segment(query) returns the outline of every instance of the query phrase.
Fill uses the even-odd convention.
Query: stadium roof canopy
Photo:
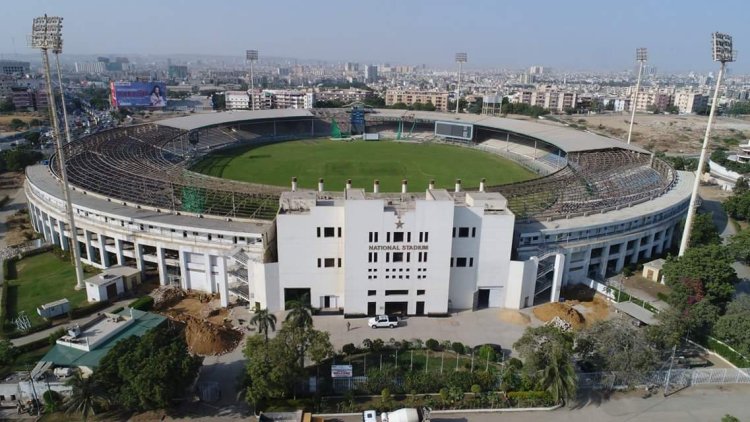
[[[528,136],[553,145],[568,153],[572,152],[616,148],[628,149],[643,153],[648,153],[648,151],[634,145],[629,145],[620,140],[610,138],[585,131],[576,130],[561,124],[549,121],[543,123],[531,121],[471,114],[459,114],[388,109],[377,109],[375,116],[393,119],[406,118],[431,121],[451,121],[474,124],[480,127],[510,132]],[[314,117],[313,113],[309,110],[299,109],[275,109],[273,110],[243,111],[215,112],[161,120],[158,124],[185,130],[193,130],[206,127],[252,120]]]

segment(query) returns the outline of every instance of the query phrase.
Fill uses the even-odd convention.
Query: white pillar
[[[156,247],[157,257],[157,262],[159,277],[160,285],[167,285],[168,283],[167,271],[164,254],[162,247],[158,246]]]
[[[52,221],[52,216],[49,214],[47,214],[47,223],[49,227],[50,231],[50,242],[54,244],[59,245],[59,238],[57,238],[55,227]]]
[[[125,264],[125,260],[124,258],[122,244],[122,240],[115,238],[114,239],[116,251],[117,265],[121,265],[121,266]]]
[[[67,251],[69,248],[68,242],[66,241],[65,230],[65,223],[61,220],[57,220],[58,222],[58,227],[60,235],[60,246],[62,250]]]
[[[142,248],[140,244],[133,242],[134,250],[134,255],[136,263],[136,267],[141,273],[142,276],[144,272],[144,268],[143,253]]]
[[[178,251],[179,255],[179,263],[181,278],[181,282],[182,288],[187,290],[192,288],[189,271],[188,272],[187,258],[187,254],[181,249]]]
[[[44,217],[47,214],[42,213],[42,214],[39,218],[39,225],[40,223],[42,233],[45,239],[51,243],[52,239],[48,225],[48,223]]]
[[[85,246],[87,254],[87,258],[89,262],[94,263],[93,258],[91,239],[91,235],[89,231],[85,230],[84,229],[84,234]]]
[[[208,285],[208,291],[211,293],[216,293],[217,289],[214,283],[214,278],[212,268],[211,259],[212,255],[208,253],[204,253],[204,270],[206,281]]]
[[[100,256],[100,260],[103,267],[106,268],[110,267],[110,263],[109,256],[106,249],[106,237],[100,233],[98,235]]]
[[[641,243],[640,242],[641,237],[639,237],[634,241],[633,250],[632,248],[633,251],[630,262],[632,264],[636,264],[638,260],[638,255],[639,257]]]
[[[226,307],[228,306],[228,279],[226,271],[226,258],[223,256],[217,256],[216,260],[217,268],[216,282],[218,285],[221,306]]]
[[[560,297],[560,293],[562,284],[562,278],[564,273],[565,261],[565,254],[556,254],[553,275],[553,279],[551,289],[551,302],[558,302]]]
[[[600,256],[600,263],[599,274],[601,278],[605,278],[606,276],[607,267],[609,260],[609,247],[608,245],[606,246],[602,246],[602,253]]]

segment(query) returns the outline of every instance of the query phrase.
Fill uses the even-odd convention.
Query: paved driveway
[[[402,321],[402,325],[397,328],[391,329],[386,328],[374,329],[367,327],[367,318],[355,319],[345,319],[339,315],[320,315],[314,317],[314,328],[329,332],[333,348],[340,349],[344,344],[351,343],[359,346],[365,338],[371,339],[380,338],[387,342],[389,339],[402,340],[421,339],[425,341],[432,338],[441,342],[445,340],[456,341],[473,346],[486,343],[500,344],[505,349],[510,349],[512,345],[523,333],[526,326],[505,322],[500,319],[498,309],[486,309],[478,311],[463,311],[448,317],[409,317]],[[351,323],[351,329],[347,332],[347,322]]]

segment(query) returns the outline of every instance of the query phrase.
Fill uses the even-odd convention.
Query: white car
[[[396,328],[399,324],[399,319],[397,316],[387,315],[379,315],[369,319],[368,322],[368,326],[374,329],[377,328]]]

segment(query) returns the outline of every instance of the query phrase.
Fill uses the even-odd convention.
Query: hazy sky
[[[528,1],[486,0],[482,1],[404,0],[395,1],[247,0],[3,0],[3,11],[0,17],[0,53],[30,53],[25,43],[33,17],[45,14],[64,16],[65,53],[95,54],[128,53],[160,54],[195,53],[243,56],[245,49],[257,48],[261,55],[371,63],[420,64],[451,67],[455,51],[467,51],[469,59],[468,67],[523,67],[536,64],[565,69],[614,70],[632,67],[636,47],[648,47],[649,62],[661,70],[714,70],[717,66],[710,60],[710,32],[719,31],[732,34],[736,49],[750,51],[750,0],[660,0],[608,1],[546,0]],[[750,56],[740,54],[738,62],[732,65],[734,72],[750,73]]]

